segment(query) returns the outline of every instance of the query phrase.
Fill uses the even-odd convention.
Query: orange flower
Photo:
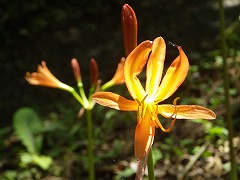
[[[128,111],[137,111],[137,124],[135,134],[135,142],[134,146],[135,152],[135,156],[139,159],[141,159],[148,154],[153,142],[155,132],[155,128],[160,128],[165,132],[169,132],[172,128],[176,119],[194,119],[198,118],[211,120],[217,118],[214,112],[204,107],[196,105],[177,105],[177,97],[172,104],[158,104],[172,95],[182,83],[186,77],[189,69],[189,64],[188,59],[181,47],[178,47],[179,55],[172,63],[166,72],[165,76],[162,78],[165,57],[166,45],[164,39],[158,36],[153,42],[148,40],[143,42],[134,49],[129,55],[126,60],[124,68],[124,74],[125,82],[129,92],[134,100],[129,100],[117,94],[109,92],[96,92],[92,97],[98,104],[119,110]],[[170,127],[166,129],[164,128],[158,118],[158,114],[168,118],[173,118]],[[146,79],[145,90],[137,76],[142,72],[146,64]]]
[[[42,60],[41,65],[38,65],[37,72],[30,73],[26,73],[25,78],[29,83],[33,85],[44,86],[54,88],[58,88],[63,89],[69,91],[73,90],[72,89],[72,87],[68,86],[69,85],[63,83],[56,78],[50,71],[46,65],[45,61],[43,61]]]

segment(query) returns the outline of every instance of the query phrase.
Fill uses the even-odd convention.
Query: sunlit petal
[[[178,47],[179,53],[180,54],[173,62],[168,69],[161,83],[157,93],[156,95],[156,99],[162,101],[166,99],[172,95],[175,92],[185,79],[187,75],[189,68],[189,64],[188,59],[181,47]]]
[[[136,77],[140,74],[144,67],[148,59],[149,53],[151,50],[152,45],[151,41],[148,40],[143,42],[134,49],[129,55],[126,60],[124,68],[124,74],[125,82],[127,86],[128,90],[133,98],[134,99],[142,100],[146,94],[145,91],[142,86],[140,80]]]
[[[149,116],[142,119],[138,120],[139,124],[138,122],[135,133],[135,142],[134,146],[135,154],[136,158],[140,160],[141,159],[148,153],[152,145],[154,138],[155,130],[155,126],[152,121],[151,121]]]
[[[138,103],[134,101],[130,100],[127,99],[117,94],[110,92],[97,92],[92,95],[92,99],[99,104],[103,106],[104,106],[116,109],[116,110],[131,111],[137,111],[138,107]]]
[[[125,58],[122,57],[119,64],[118,65],[117,69],[112,79],[114,85],[116,85],[124,83],[124,75],[123,71],[125,62]]]
[[[46,65],[45,61],[43,61],[42,60],[41,65],[38,65],[37,72],[29,73],[30,72],[26,73],[26,74],[24,78],[32,85],[44,86],[46,87],[57,88],[64,89],[70,91],[72,88],[66,84],[63,83],[56,78],[50,71]]]
[[[160,81],[162,77],[162,73],[164,64],[166,49],[166,45],[164,39],[161,37],[157,37],[153,42],[152,51],[149,59],[147,64],[146,77],[146,93],[150,96],[156,93],[159,87]]]
[[[164,116],[165,117],[170,118],[183,119],[204,119],[211,120],[216,119],[216,117],[215,113],[211,110],[201,106],[195,105],[179,105],[173,106],[175,105],[169,105],[166,104],[162,105],[158,105],[158,114],[160,114]]]

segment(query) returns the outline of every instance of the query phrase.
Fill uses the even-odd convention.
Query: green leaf
[[[18,137],[22,142],[23,145],[27,148],[28,152],[37,154],[36,141],[34,135],[35,134],[41,131],[42,131],[43,128],[39,117],[35,111],[33,109],[24,107],[26,108],[21,108],[15,112],[13,119],[13,124],[15,131],[15,132]]]
[[[1,176],[0,174],[0,179],[3,180],[8,180],[17,179],[17,171],[12,170],[9,170],[5,171]]]
[[[125,168],[124,170],[117,173],[116,180],[118,180],[129,177],[133,175],[135,173],[133,169],[129,167]]]
[[[48,156],[34,154],[26,153],[21,153],[20,156],[21,164],[23,167],[27,167],[30,164],[35,164],[44,170],[48,170],[50,166],[52,163],[52,158]]]
[[[33,162],[43,169],[44,170],[48,170],[50,166],[52,163],[52,158],[48,156],[38,155],[32,155],[33,161]]]
[[[22,167],[26,167],[27,165],[32,163],[33,161],[32,154],[25,152],[26,153],[21,153],[20,155],[21,165]]]
[[[154,165],[158,162],[157,161],[163,158],[163,155],[160,149],[156,148],[154,148],[152,149],[153,157],[153,163]]]

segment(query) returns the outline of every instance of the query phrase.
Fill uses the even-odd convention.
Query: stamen
[[[170,127],[166,129],[161,125],[161,127],[160,127],[163,132],[170,132],[174,125],[176,120],[176,115],[175,117],[171,122],[171,123]]]
[[[144,98],[143,98],[141,102],[140,100],[136,98],[137,99],[133,99],[139,104],[140,107],[142,105],[146,98],[147,98],[148,94],[146,94]]]
[[[175,107],[177,105],[177,101],[181,98],[179,97],[178,97],[174,99],[173,104]]]
[[[148,95],[147,93],[141,102],[141,104],[144,102]]]
[[[165,129],[162,125],[160,121],[159,122],[159,128],[164,132],[170,132],[174,125],[176,121],[177,111],[180,109],[176,107],[177,105],[177,100],[181,99],[179,98],[181,97],[178,97],[174,99],[173,104],[175,108],[173,113],[169,118],[173,117],[175,115],[174,119],[172,120],[170,125],[169,128]]]
[[[141,106],[141,102],[136,98],[137,99],[133,99],[140,105],[138,106]]]
[[[158,104],[160,102],[164,100],[162,99],[157,99],[159,100],[154,100],[154,103]]]

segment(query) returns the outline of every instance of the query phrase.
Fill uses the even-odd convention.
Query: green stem
[[[83,87],[83,83],[81,82],[80,81],[77,85],[79,89],[80,94],[83,100],[84,104],[83,106],[86,108],[87,108],[89,103],[88,104],[88,99],[87,98]]]
[[[155,180],[154,171],[153,157],[152,153],[152,149],[151,147],[148,155],[148,160],[147,164],[148,168],[148,176],[149,180]]]
[[[113,81],[109,80],[111,81],[109,81],[103,85],[101,87],[101,91],[104,91],[110,87],[113,86]]]
[[[92,110],[90,109],[86,109],[87,125],[88,142],[88,168],[89,176],[89,180],[94,180],[95,178],[94,159],[93,152],[93,139],[92,135],[93,131],[92,122]]]
[[[232,140],[234,135],[233,131],[232,116],[230,103],[229,84],[229,79],[227,59],[227,47],[225,33],[225,16],[224,12],[223,1],[221,0],[219,0],[219,14],[221,25],[221,30],[220,28],[221,36],[221,46],[223,61],[223,67],[224,87],[225,98],[226,118],[226,123],[229,134],[228,136],[229,140],[230,156],[231,168],[230,177],[231,175],[231,180],[237,180],[237,169],[235,160],[235,156],[234,151],[233,144]]]
[[[72,94],[77,101],[83,106],[84,106],[84,101],[83,100],[75,90],[74,88],[70,88],[68,91]]]

